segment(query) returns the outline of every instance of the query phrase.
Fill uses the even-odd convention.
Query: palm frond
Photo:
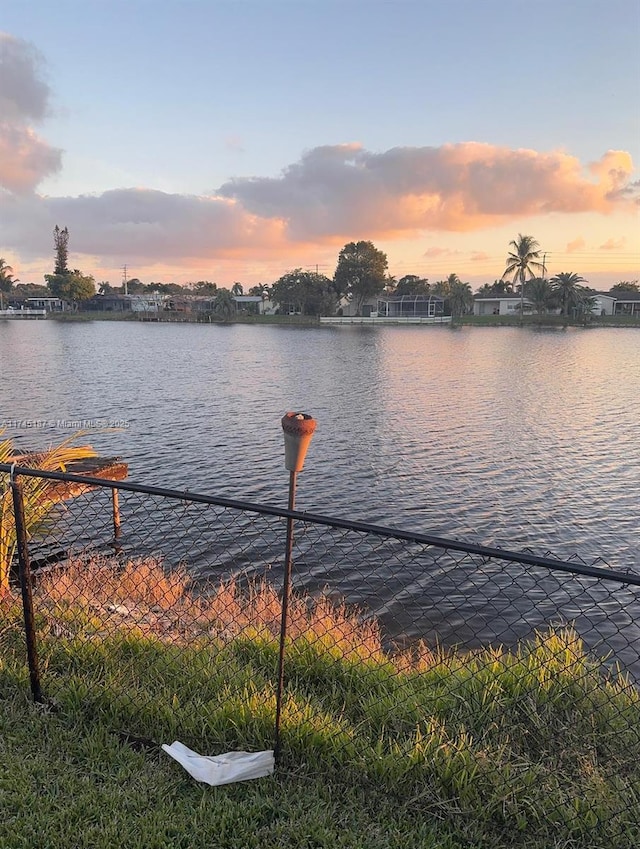
[[[78,431],[57,445],[42,452],[22,456],[16,454],[13,439],[5,438],[0,441],[0,462],[7,463],[18,455],[22,465],[47,471],[65,471],[68,465],[73,462],[97,456],[95,450],[89,445],[74,445],[75,441],[87,435],[87,431]],[[16,533],[11,490],[9,486],[9,474],[0,472],[0,595],[8,591],[9,573],[16,545]],[[50,481],[40,478],[25,477],[22,482],[26,530],[29,537],[37,532],[56,501],[50,497],[51,487]],[[0,430],[0,437],[4,436],[4,431]]]

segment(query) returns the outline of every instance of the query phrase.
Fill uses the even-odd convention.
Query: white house
[[[157,313],[163,309],[164,303],[168,299],[166,295],[163,295],[157,292],[153,292],[137,295],[130,295],[130,307],[133,312],[144,313]]]
[[[512,296],[475,297],[474,301],[473,314],[478,316],[487,315],[499,315],[516,316],[520,315],[521,307],[521,300],[520,296]],[[522,302],[522,307],[525,314],[531,314],[533,311],[533,304],[525,297]]]
[[[597,316],[602,315],[613,315],[615,311],[616,298],[615,297],[605,293],[597,292],[594,296],[594,306],[591,313]]]
[[[267,300],[260,295],[255,296],[251,295],[236,295],[232,297],[235,303],[237,312],[246,311],[250,308],[255,309],[259,315],[266,312],[266,308]]]

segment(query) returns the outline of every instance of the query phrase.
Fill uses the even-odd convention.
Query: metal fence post
[[[37,650],[37,642],[33,606],[31,573],[27,538],[22,484],[15,479],[12,471],[11,480],[19,571],[19,575],[23,606],[26,645],[31,689],[34,701],[41,703],[45,701],[41,690]]]
[[[285,444],[285,467],[290,471],[289,482],[288,510],[294,511],[297,472],[302,470],[306,453],[316,426],[315,420],[308,414],[289,412],[282,419]],[[280,759],[281,749],[280,732],[283,694],[284,690],[284,665],[289,603],[291,590],[291,578],[294,523],[293,518],[288,516],[287,523],[284,576],[282,596],[282,607],[277,676],[276,709],[274,744],[274,759],[277,765]]]

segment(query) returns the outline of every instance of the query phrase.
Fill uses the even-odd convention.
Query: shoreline
[[[166,316],[140,317],[135,314],[91,311],[70,313],[49,313],[46,318],[60,322],[121,321],[144,323],[166,323],[199,324],[226,326],[237,324],[267,325],[271,326],[334,327],[343,324],[349,326],[365,324],[369,327],[380,326],[429,326],[457,328],[462,327],[520,327],[546,329],[552,329],[572,327],[588,329],[593,328],[640,328],[640,316],[619,316],[591,317],[588,321],[571,319],[561,316],[526,316],[522,319],[510,316],[477,316],[469,315],[453,317],[448,321],[433,321],[374,319],[363,320],[356,317],[352,318],[347,317],[344,321],[323,321],[318,316],[240,316],[225,320],[212,319],[208,316],[198,317],[175,314]]]

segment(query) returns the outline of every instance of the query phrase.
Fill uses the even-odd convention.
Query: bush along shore
[[[623,676],[606,671],[571,628],[550,630],[513,650],[487,648],[470,653],[447,651],[419,644],[406,651],[385,651],[377,623],[323,597],[292,599],[282,723],[282,761],[274,777],[214,789],[196,783],[158,748],[177,739],[203,754],[272,748],[280,607],[277,592],[265,582],[192,588],[186,574],[165,574],[161,563],[150,560],[119,562],[80,559],[42,577],[34,592],[40,663],[46,706],[30,703],[19,599],[9,594],[0,604],[0,745],[2,752],[0,847],[93,847],[274,847],[488,849],[493,847],[629,849],[640,844],[640,691]]]

